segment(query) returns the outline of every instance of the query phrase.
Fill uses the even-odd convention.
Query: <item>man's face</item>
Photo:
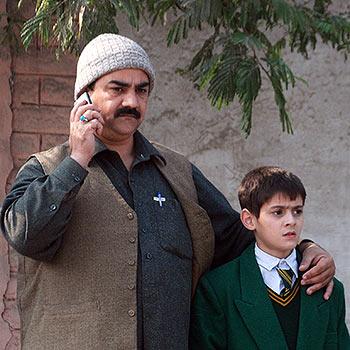
[[[123,140],[132,136],[144,119],[147,107],[149,92],[149,80],[147,74],[143,71],[139,69],[122,69],[104,75],[95,82],[93,90],[89,92],[94,105],[99,108],[105,123],[101,137],[102,141],[110,142]]]
[[[281,258],[287,257],[291,251],[298,243],[304,222],[303,207],[303,201],[300,195],[294,201],[284,194],[279,193],[276,194],[267,202],[261,207],[259,218],[252,216],[257,243],[260,249],[273,256]]]

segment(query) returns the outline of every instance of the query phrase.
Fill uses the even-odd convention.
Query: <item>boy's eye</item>
[[[279,216],[283,214],[283,211],[280,209],[276,209],[278,210],[273,211],[273,213],[275,216]]]
[[[294,210],[294,215],[300,216],[303,212],[303,209],[298,209]]]

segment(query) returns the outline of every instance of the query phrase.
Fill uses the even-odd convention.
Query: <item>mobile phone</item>
[[[84,92],[75,102],[74,104],[80,103],[82,101],[86,101],[90,104],[92,104],[92,101],[88,93],[89,92]]]

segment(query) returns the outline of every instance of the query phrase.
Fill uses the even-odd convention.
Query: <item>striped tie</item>
[[[281,278],[283,283],[284,287],[280,294],[282,296],[287,296],[290,291],[292,287],[293,276],[294,274],[291,268],[287,270],[285,269],[278,269],[277,267],[277,271]]]

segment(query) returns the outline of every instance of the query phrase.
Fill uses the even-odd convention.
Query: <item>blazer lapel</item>
[[[270,349],[272,344],[275,349],[287,349],[287,344],[276,314],[267,293],[266,287],[264,283],[258,266],[255,259],[254,248],[254,243],[242,254],[240,261],[240,271],[241,293],[241,298],[236,298],[235,302],[242,318],[259,348],[264,349]]]
[[[306,349],[321,349],[323,346],[327,329],[329,314],[329,303],[323,299],[323,292],[319,291],[315,294],[310,296],[306,294],[306,287],[302,287],[300,293],[301,293],[300,300],[300,307],[299,328],[297,344],[297,350]]]

